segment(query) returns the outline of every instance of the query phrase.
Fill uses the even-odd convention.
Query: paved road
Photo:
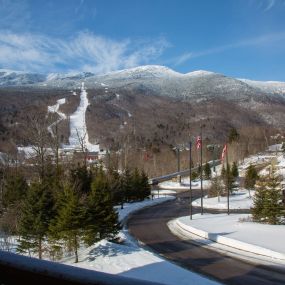
[[[128,224],[129,232],[136,238],[144,243],[153,250],[168,259],[186,268],[202,274],[226,284],[238,284],[247,285],[256,284],[260,285],[285,284],[285,273],[262,266],[250,264],[202,247],[189,241],[183,241],[171,233],[166,224],[169,220],[181,216],[189,215],[189,197],[187,193],[179,193],[177,199],[158,205],[144,209],[136,213],[129,219]],[[198,197],[199,193],[194,191],[194,196]],[[198,209],[194,209],[194,212],[198,212]],[[179,284],[179,279],[176,283]]]

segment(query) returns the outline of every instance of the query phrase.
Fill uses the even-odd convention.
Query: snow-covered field
[[[173,221],[169,224],[172,231],[178,235],[182,231],[187,236],[193,238],[193,234],[196,235],[197,239],[207,239],[218,243],[225,246],[225,249],[229,251],[237,249],[241,250],[250,254],[255,254],[266,257],[268,259],[274,259],[273,262],[279,262],[285,265],[285,245],[284,241],[285,231],[285,227],[278,225],[269,225],[254,223],[249,221],[250,215],[246,214],[235,214],[231,215],[223,214],[195,214],[192,221],[189,216],[179,218]],[[212,245],[209,242],[208,245]]]
[[[187,284],[206,285],[219,284],[216,282],[212,281],[193,272],[184,269],[165,260],[153,253],[140,247],[138,243],[129,235],[126,229],[121,231],[120,236],[124,243],[119,244],[103,240],[90,247],[81,249],[79,252],[79,262],[74,264],[74,257],[65,258],[62,262],[70,265],[102,272],[121,275],[122,276],[151,281],[165,284],[182,285]],[[166,201],[174,198],[170,196],[169,197],[161,198],[137,203],[125,204],[123,210],[118,207],[119,216],[120,220],[124,220],[130,214],[142,208]]]
[[[253,201],[252,197],[253,197],[255,192],[250,190],[251,196],[249,196],[249,192],[247,190],[243,189],[242,190],[236,191],[229,197],[229,205],[230,209],[249,209],[253,206]],[[227,197],[214,197],[210,198],[204,197],[203,202],[203,206],[204,208],[217,209],[227,209]],[[201,199],[199,198],[192,202],[192,205],[195,206],[200,207],[201,205]]]

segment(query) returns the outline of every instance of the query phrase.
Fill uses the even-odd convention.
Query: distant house
[[[99,157],[99,153],[97,152],[88,152],[86,157],[86,161],[89,163],[94,163],[98,161]]]

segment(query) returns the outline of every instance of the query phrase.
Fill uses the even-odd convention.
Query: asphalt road
[[[127,226],[132,236],[141,241],[152,250],[167,259],[187,269],[189,269],[225,284],[241,284],[245,285],[258,284],[260,285],[285,284],[285,273],[265,266],[251,264],[202,247],[189,241],[183,241],[171,233],[167,226],[167,222],[174,218],[182,216],[189,215],[189,193],[179,193],[176,200],[169,201],[159,205],[144,209],[132,215],[128,221]],[[193,193],[194,197],[199,197],[199,191]],[[193,208],[194,213],[200,212],[198,208]],[[176,283],[179,284],[179,277]]]

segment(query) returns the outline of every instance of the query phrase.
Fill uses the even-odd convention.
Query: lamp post
[[[203,153],[203,143],[202,130],[205,126],[205,124],[204,124],[200,126],[200,156],[201,160],[200,165],[200,172],[201,188],[201,214],[202,216],[204,212],[203,205],[203,198],[204,194],[203,187],[203,158],[202,160],[203,156],[202,157]]]
[[[176,146],[172,149],[176,150],[177,160],[177,176],[179,181],[177,182],[181,183],[181,176],[179,175],[180,169],[180,152],[183,150],[185,150],[185,144],[180,144]]]
[[[189,180],[190,184],[189,182],[190,198],[190,218],[192,221],[192,143],[190,139],[189,146]]]
[[[220,145],[218,144],[209,144],[211,145],[207,145],[207,150],[211,152],[212,154],[212,155],[213,171],[216,172],[216,161],[215,161],[217,156],[216,155],[217,151],[220,147]]]

